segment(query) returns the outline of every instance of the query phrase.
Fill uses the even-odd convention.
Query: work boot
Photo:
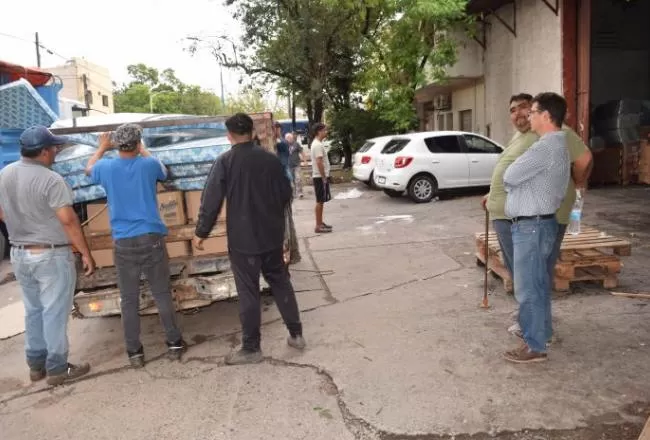
[[[133,353],[127,352],[130,364],[133,368],[141,368],[145,366],[145,360],[144,353],[142,345],[139,350]]]
[[[263,356],[261,350],[249,350],[243,348],[239,350],[231,353],[225,357],[225,365],[235,365],[254,364],[259,363],[263,361]]]
[[[72,381],[86,374],[90,371],[90,366],[87,362],[79,365],[75,365],[68,363],[66,371],[62,373],[54,375],[48,374],[47,381],[46,381],[48,385],[55,386],[61,385],[68,381]]]
[[[525,343],[516,349],[508,351],[503,354],[504,359],[508,361],[513,363],[526,364],[530,363],[543,362],[548,360],[547,354],[538,352],[531,351]]]
[[[32,382],[36,382],[41,380],[45,378],[46,376],[46,370],[43,368],[39,369],[30,369],[30,379]]]
[[[172,343],[167,342],[168,349],[167,354],[168,359],[174,361],[180,361],[182,356],[187,350],[187,345],[183,339],[180,339],[178,342]]]
[[[289,346],[299,350],[304,350],[306,346],[306,343],[302,335],[299,335],[295,336],[289,336],[287,339],[287,343]]]

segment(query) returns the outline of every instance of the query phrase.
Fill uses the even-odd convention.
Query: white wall
[[[494,16],[488,16],[487,20],[489,24],[486,31],[486,48],[484,55],[486,114],[485,124],[491,124],[490,136],[498,142],[506,144],[514,132],[509,120],[508,102],[511,95],[518,93],[529,93],[533,95],[546,91],[562,93],[562,68],[561,21],[541,0],[517,0],[517,33],[516,37],[500,22]],[[506,5],[496,12],[508,23],[513,23],[511,5]]]

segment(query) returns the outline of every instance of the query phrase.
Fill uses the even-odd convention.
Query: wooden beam
[[[193,239],[196,225],[190,224],[189,225],[173,226],[168,227],[168,234],[166,238],[166,242],[188,241]],[[86,239],[91,250],[113,249],[113,239],[110,232],[104,232],[102,233],[90,233],[86,235]],[[218,222],[208,236],[211,237],[226,236],[226,226],[225,222]]]
[[[193,125],[207,123],[214,123],[223,122],[230,116],[209,116],[203,117],[191,116],[174,118],[157,120],[144,120],[136,123],[143,128],[150,128],[183,125]],[[113,131],[123,123],[114,123],[112,124],[107,124],[87,126],[52,128],[51,132],[58,135],[92,133],[96,133]],[[271,113],[255,113],[249,115],[254,121],[262,119],[272,119]]]

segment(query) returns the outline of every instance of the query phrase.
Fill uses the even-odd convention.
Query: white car
[[[370,139],[367,140],[361,148],[357,151],[353,157],[353,177],[357,180],[373,186],[373,175],[376,163],[376,159],[385,145],[394,137],[392,136],[383,136]]]
[[[374,183],[391,197],[399,197],[406,191],[411,199],[417,203],[429,202],[441,190],[459,188],[489,186],[493,169],[504,147],[489,139],[478,134],[456,131],[437,131],[416,133],[394,136],[382,149],[377,161],[374,173]]]

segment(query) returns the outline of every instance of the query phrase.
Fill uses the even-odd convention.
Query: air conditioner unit
[[[442,95],[438,95],[434,97],[434,109],[440,111],[444,111],[451,110],[451,94],[446,94]]]

